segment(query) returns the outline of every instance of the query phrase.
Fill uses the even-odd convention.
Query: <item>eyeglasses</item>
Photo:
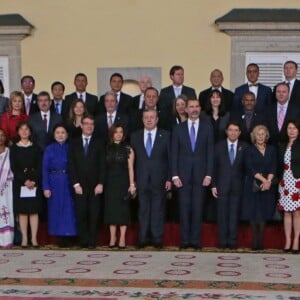
[[[92,126],[95,124],[92,122],[82,122],[82,125],[88,125]]]

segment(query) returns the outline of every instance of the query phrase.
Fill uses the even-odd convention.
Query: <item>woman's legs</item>
[[[124,247],[126,246],[125,237],[126,235],[127,225],[121,225],[120,228],[120,236],[119,247]]]
[[[284,228],[285,240],[285,244],[284,249],[290,249],[291,245],[292,226],[293,221],[292,220],[292,213],[290,212],[284,212]]]
[[[22,239],[21,246],[27,246],[28,244],[27,227],[28,229],[28,215],[26,214],[19,214],[19,218],[20,230],[22,235]]]
[[[292,250],[296,250],[297,251],[299,250],[299,246],[300,228],[300,211],[295,211],[292,213],[293,217],[293,224],[294,236]]]
[[[39,223],[39,219],[38,214],[30,214],[29,217],[30,224],[31,230],[31,237],[32,245],[34,246],[38,246],[37,237],[38,227]]]
[[[109,246],[115,246],[116,242],[116,234],[117,226],[115,225],[111,225],[109,226],[110,230],[110,241]]]

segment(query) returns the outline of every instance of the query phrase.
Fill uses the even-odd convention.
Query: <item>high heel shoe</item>
[[[118,246],[119,250],[123,250],[126,249],[126,245],[122,246],[120,245]]]
[[[288,253],[292,250],[290,246],[289,248],[283,248],[283,252]]]
[[[114,244],[109,244],[108,248],[112,249],[116,247],[116,246],[115,242]]]
[[[298,254],[299,253],[299,249],[291,249],[291,253],[294,254]]]

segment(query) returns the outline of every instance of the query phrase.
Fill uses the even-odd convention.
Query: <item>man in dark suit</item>
[[[199,97],[200,104],[203,111],[206,111],[207,109],[208,104],[209,100],[208,98],[212,91],[216,89],[220,91],[221,92],[223,96],[225,109],[226,111],[230,111],[234,95],[230,90],[226,89],[222,86],[223,80],[224,80],[222,71],[218,69],[216,69],[211,72],[210,77],[211,87],[200,92]]]
[[[217,220],[219,244],[220,248],[226,248],[235,249],[237,246],[237,239],[239,219],[239,214],[240,204],[242,197],[245,176],[244,167],[244,157],[247,144],[239,140],[239,137],[241,132],[239,123],[229,122],[226,128],[227,139],[220,142],[216,145],[214,163],[214,173],[212,185],[212,193],[217,202]]]
[[[124,80],[122,75],[118,73],[115,73],[111,75],[110,80],[110,86],[112,91],[116,93],[117,97],[118,104],[117,111],[123,114],[129,115],[132,104],[132,97],[122,92],[121,90],[123,86]],[[97,115],[101,115],[107,112],[106,111],[104,103],[104,95],[102,95],[99,100],[97,110]]]
[[[251,139],[250,134],[254,127],[258,125],[266,125],[265,117],[262,113],[257,111],[256,108],[256,101],[254,93],[250,92],[248,92],[243,95],[242,100],[243,110],[241,111],[235,111],[231,113],[230,117],[231,121],[233,121],[239,123],[241,131],[239,138],[239,139],[248,143],[251,143]]]
[[[180,95],[184,95],[188,97],[186,98],[192,99],[196,99],[196,94],[194,89],[190,87],[183,85],[184,81],[184,70],[182,66],[181,66],[176,65],[171,67],[169,74],[172,81],[172,85],[169,86],[162,89],[161,90],[159,100],[159,105],[162,107],[166,107],[168,111],[172,112],[175,99]]]
[[[65,87],[63,83],[58,81],[56,81],[52,83],[51,87],[51,91],[53,98],[51,102],[51,111],[53,111],[60,115],[65,122],[68,118],[68,111],[66,111],[66,106],[64,98],[64,95]]]
[[[152,86],[152,79],[148,76],[142,76],[139,81],[139,85],[141,92],[142,93],[132,98],[132,109],[136,111],[137,110],[142,110],[144,106],[144,94],[146,89]]]
[[[39,111],[39,109],[37,103],[37,94],[33,93],[35,86],[35,79],[30,75],[26,75],[21,78],[21,87],[23,91],[24,95],[24,97],[25,111],[28,116],[33,114]]]
[[[267,120],[267,125],[270,134],[270,138],[269,142],[277,146],[279,142],[285,142],[287,139],[287,133],[286,129],[288,120],[300,120],[300,108],[298,103],[293,102],[289,101],[289,86],[284,82],[278,84],[274,89],[276,97],[276,103],[273,103],[269,110],[267,116],[266,114]]]
[[[96,116],[97,107],[98,99],[96,95],[90,94],[86,92],[86,88],[88,83],[87,76],[83,73],[79,73],[77,74],[76,74],[74,79],[74,83],[76,90],[76,91],[71,94],[67,95],[65,98],[65,107],[66,105],[65,111],[68,113],[70,109],[72,102],[77,99],[81,99],[85,104],[87,110],[90,115],[95,116]]]
[[[100,209],[100,195],[103,191],[103,184],[105,176],[105,152],[103,144],[93,136],[94,126],[94,120],[92,116],[87,116],[82,119],[81,125],[82,129],[82,136],[72,140],[70,144],[69,161],[70,180],[75,192],[75,209],[76,213],[79,242],[81,247],[93,249],[96,245],[98,233],[98,221]]]
[[[232,107],[232,111],[237,111],[242,110],[242,98],[245,93],[250,91],[254,93],[256,100],[256,110],[260,112],[265,112],[269,108],[272,103],[272,89],[262,84],[258,83],[259,73],[259,66],[254,63],[250,63],[247,67],[246,74],[248,82],[240,86],[235,89],[233,102]]]
[[[49,92],[43,91],[38,94],[37,98],[37,102],[39,111],[29,116],[29,122],[32,127],[33,133],[32,131],[32,136],[33,142],[39,146],[42,151],[44,151],[46,147],[53,141],[53,129],[57,124],[62,122],[61,116],[50,110],[51,102]]]
[[[298,66],[296,62],[292,61],[286,61],[284,64],[284,68],[285,84],[286,82],[289,86],[290,90],[289,96],[290,94],[289,101],[292,103],[296,103],[300,106],[300,80],[296,79],[297,74]]]
[[[195,249],[202,248],[199,242],[201,239],[201,230],[203,209],[203,205],[205,200],[206,188],[210,185],[213,172],[213,162],[214,144],[213,131],[208,122],[202,121],[199,117],[201,109],[198,99],[188,99],[186,109],[188,116],[188,120],[179,124],[173,129],[172,144],[172,180],[174,184],[178,189],[180,214],[180,234],[181,248],[193,247]]]
[[[140,229],[139,234],[139,247],[144,247],[148,242],[148,232],[150,231],[152,238],[152,242],[155,247],[159,249],[162,247],[162,242],[164,227],[165,197],[165,192],[171,189],[170,172],[170,136],[167,131],[157,128],[158,118],[157,110],[152,109],[143,111],[143,119],[144,129],[137,131],[131,135],[131,142],[135,155],[135,167],[139,204],[139,213],[138,211]]]
[[[106,143],[108,142],[108,132],[110,127],[114,124],[121,124],[124,126],[126,136],[128,133],[129,121],[127,116],[117,111],[117,98],[116,94],[112,91],[105,93],[104,100],[104,104],[106,109],[106,113],[97,118],[95,124],[95,136],[99,137],[100,138]]]
[[[153,109],[157,111],[158,115],[158,127],[169,131],[172,127],[172,114],[166,108],[161,106],[158,102],[159,97],[157,88],[152,87],[150,87],[145,90],[144,96],[145,102],[144,100],[143,110],[132,110],[130,116],[130,131],[133,132],[136,130],[141,129],[144,127],[143,120],[142,115],[143,117],[143,111],[145,109]]]

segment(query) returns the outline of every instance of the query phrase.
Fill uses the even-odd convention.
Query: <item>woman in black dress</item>
[[[68,130],[69,136],[69,138],[75,138],[81,136],[82,132],[81,127],[81,121],[83,117],[87,115],[87,111],[86,107],[84,103],[81,99],[76,99],[76,100],[72,102],[69,113],[68,120],[66,121],[66,125]]]
[[[245,150],[245,165],[246,171],[245,190],[243,202],[242,218],[250,222],[253,238],[252,250],[263,250],[263,245],[264,229],[266,221],[272,220],[275,212],[276,204],[276,197],[277,193],[275,184],[272,184],[274,177],[277,172],[277,153],[275,147],[267,144],[269,137],[269,130],[263,125],[257,125],[251,133],[252,145]]]
[[[226,138],[225,130],[227,125],[229,121],[229,114],[230,113],[226,112],[223,96],[222,93],[218,90],[214,90],[209,94],[208,99],[207,107],[205,111],[205,112],[207,116],[207,119],[211,124],[214,131],[214,137],[215,143],[216,143],[221,140]]]
[[[117,226],[120,226],[120,230],[119,249],[125,249],[126,245],[125,238],[127,228],[130,218],[130,196],[134,195],[136,191],[134,180],[134,170],[133,172],[134,155],[133,151],[128,144],[124,142],[125,137],[124,134],[125,128],[120,124],[114,124],[109,130],[109,134],[110,142],[107,146],[106,159],[106,179],[104,187],[105,198],[104,207],[104,220],[106,224],[109,224],[110,228],[110,240],[109,247],[112,248],[116,246],[117,234]]]
[[[39,148],[30,141],[31,129],[30,125],[25,121],[21,121],[16,128],[18,139],[19,141],[11,147],[10,155],[11,167],[14,174],[13,189],[14,211],[19,217],[20,228],[22,236],[21,246],[25,249],[28,245],[28,240],[27,231],[28,223],[29,221],[31,232],[31,242],[33,247],[39,247],[37,240],[37,235],[39,220],[38,214],[42,209],[42,202],[40,185],[41,171],[41,163],[42,157]]]

